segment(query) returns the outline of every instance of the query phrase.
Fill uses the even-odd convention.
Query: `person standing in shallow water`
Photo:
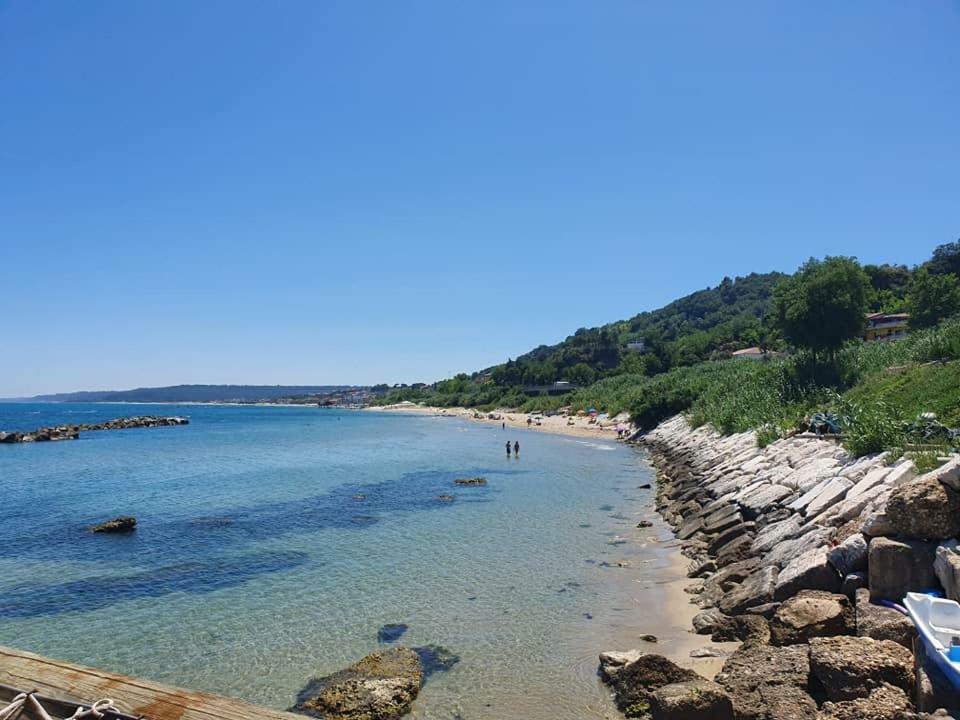
[[[519,443],[520,442],[516,441],[514,443],[514,455],[519,458],[519,452],[520,448]]]
[[[510,441],[506,441],[506,455],[509,457],[511,454],[511,445]]]

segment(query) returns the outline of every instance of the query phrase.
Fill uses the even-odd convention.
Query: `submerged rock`
[[[419,692],[423,681],[423,668],[418,653],[408,648],[394,648],[367,656],[350,667],[328,676],[311,680],[299,695],[291,711],[331,720],[390,720],[406,713]]]
[[[92,533],[126,533],[135,530],[137,523],[136,518],[131,516],[121,516],[89,527]]]
[[[399,639],[408,629],[408,625],[400,623],[384,624],[378,631],[377,636],[378,642],[387,644],[392,643]]]
[[[460,657],[443,646],[435,645],[428,645],[412,648],[419,658],[425,679],[438,672],[445,672],[451,670],[454,666],[460,662]]]

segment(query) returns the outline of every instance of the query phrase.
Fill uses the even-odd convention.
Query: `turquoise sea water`
[[[460,658],[458,664],[430,676],[414,708],[414,718],[578,718],[610,715],[608,694],[595,677],[597,652],[634,646],[640,622],[658,623],[658,570],[666,567],[667,528],[636,531],[637,518],[653,518],[651,490],[636,489],[651,477],[642,457],[631,448],[443,418],[301,408],[66,404],[62,405],[0,405],[0,429],[12,430],[141,414],[188,415],[189,426],[84,433],[79,441],[0,446],[0,490],[5,510],[0,529],[0,644],[280,708],[287,707],[309,677],[332,672],[381,647],[377,629],[390,622],[409,626],[398,644],[442,646]],[[92,535],[86,526],[120,514],[136,515],[139,529],[129,536]],[[453,487],[455,477],[485,475],[488,487]],[[507,438],[521,441],[521,457],[506,459],[502,446]],[[456,496],[451,504],[437,499],[444,492]],[[630,557],[631,571],[615,566]]]

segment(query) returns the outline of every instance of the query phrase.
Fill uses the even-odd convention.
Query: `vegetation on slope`
[[[575,411],[595,408],[613,415],[625,410],[640,428],[650,428],[675,413],[686,412],[694,424],[710,423],[725,434],[757,428],[762,443],[796,430],[813,411],[831,412],[840,422],[849,449],[856,455],[918,443],[917,415],[931,412],[947,424],[960,424],[960,319],[942,320],[960,313],[960,281],[952,268],[960,268],[960,242],[939,247],[930,261],[913,270],[893,265],[861,267],[852,257],[808,261],[794,276],[751,275],[684,298],[655,312],[593,330],[581,330],[557,346],[542,347],[485,373],[458,376],[426,387],[401,389],[388,395],[384,402],[408,400],[486,408],[497,406],[544,412],[565,406]],[[908,307],[915,316],[911,337],[894,343],[863,343],[859,339],[866,311],[901,311]],[[529,397],[522,392],[522,384],[543,384],[581,373],[584,387],[557,397]],[[790,354],[759,361],[729,359],[729,349],[749,343],[789,350]],[[643,355],[623,351],[624,341],[641,337],[649,344]]]

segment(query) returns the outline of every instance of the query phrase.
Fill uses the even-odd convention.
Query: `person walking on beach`
[[[511,454],[511,444],[509,440],[506,443],[506,455],[509,457]]]
[[[514,443],[514,453],[516,457],[519,457],[519,452],[520,448],[519,443],[520,442],[516,441]]]
[[[505,422],[506,421],[502,422],[502,429],[505,430]]]

